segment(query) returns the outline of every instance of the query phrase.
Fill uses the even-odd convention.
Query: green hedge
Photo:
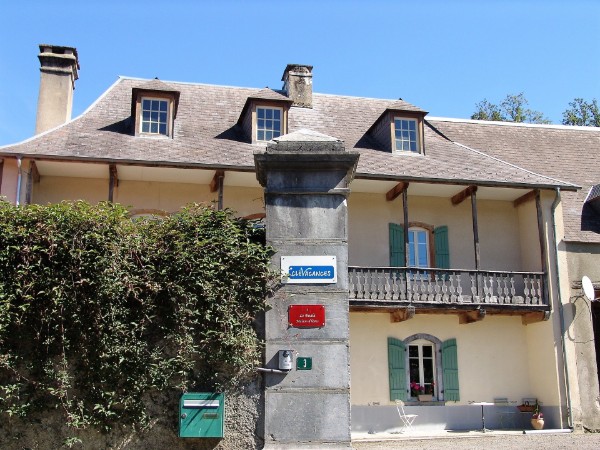
[[[245,378],[259,362],[261,345],[252,324],[255,315],[264,308],[264,300],[273,279],[269,266],[270,249],[264,247],[264,231],[234,217],[231,211],[216,211],[205,206],[191,205],[174,215],[156,220],[131,220],[125,207],[108,203],[93,205],[81,202],[42,206],[17,207],[0,201],[0,409],[3,415],[26,416],[33,411],[56,407],[64,412],[67,423],[74,427],[92,426],[108,430],[113,424],[143,424],[148,418],[143,401],[145,394],[157,390],[222,389]]]

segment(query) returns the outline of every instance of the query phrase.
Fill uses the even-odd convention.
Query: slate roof
[[[600,127],[551,126],[434,118],[428,118],[429,122],[442,134],[450,139],[530,170],[582,186],[578,192],[562,192],[562,196],[565,232],[565,240],[594,243],[600,243],[600,216],[585,201],[591,188],[600,182]]]
[[[18,154],[42,158],[85,160],[228,169],[254,171],[253,153],[262,144],[251,144],[243,134],[238,119],[249,98],[272,100],[287,100],[280,91],[272,90],[171,82],[128,78],[119,78],[84,114],[66,124],[17,144],[0,147],[0,155]],[[290,107],[287,131],[292,132],[304,129],[341,139],[348,150],[360,151],[356,177],[363,178],[456,183],[489,186],[559,188],[574,191],[579,183],[589,182],[571,175],[564,182],[565,174],[573,172],[580,161],[573,159],[566,171],[561,169],[562,155],[559,151],[548,164],[540,164],[540,157],[530,157],[536,153],[552,156],[552,149],[559,149],[598,148],[599,133],[587,133],[546,128],[496,128],[469,122],[445,122],[441,120],[425,121],[425,155],[395,154],[379,145],[368,131],[372,124],[388,109],[402,108],[414,112],[425,112],[403,101],[329,95],[314,93],[313,108]],[[134,136],[132,132],[131,103],[133,89],[143,89],[153,86],[180,92],[178,111],[175,121],[173,138]],[[572,204],[571,199],[585,198],[589,188],[579,193],[563,193],[569,208],[581,207],[582,201]],[[577,223],[574,210],[569,216],[569,230],[575,231]],[[599,178],[593,175],[589,184],[596,184]]]
[[[132,134],[131,101],[132,89],[148,87],[148,80],[121,78],[80,117],[62,126],[15,145],[0,148],[0,153],[54,158],[162,164],[245,170],[254,170],[253,151],[257,146],[246,141],[237,122],[248,98],[286,99],[280,93],[272,90],[167,82],[168,87],[180,91],[179,106],[174,128],[174,138],[156,137],[137,137]],[[523,170],[483,154],[452,143],[430,126],[425,127],[426,155],[394,154],[380,147],[366,131],[386,109],[404,104],[408,108],[412,105],[399,101],[313,94],[313,108],[290,108],[288,130],[308,129],[344,140],[347,149],[355,149],[361,152],[357,173],[358,177],[430,181],[452,181],[464,184],[553,187],[574,188],[557,180]]]

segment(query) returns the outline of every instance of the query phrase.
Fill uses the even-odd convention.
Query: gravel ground
[[[358,450],[363,449],[400,449],[405,450],[428,449],[458,449],[462,450],[469,449],[485,450],[490,449],[515,449],[520,450],[545,449],[560,450],[558,449],[600,450],[600,434],[584,433],[552,434],[546,433],[544,434],[509,435],[490,435],[474,437],[462,437],[426,439],[404,439],[392,441],[364,442],[353,442],[353,448]]]

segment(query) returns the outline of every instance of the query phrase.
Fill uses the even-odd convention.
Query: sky
[[[313,65],[313,90],[318,93],[405,100],[438,117],[469,118],[483,98],[497,104],[509,94],[524,93],[530,108],[541,112],[554,123],[561,124],[562,113],[574,98],[600,99],[600,1],[594,0],[352,0],[256,1],[229,0],[211,1],[67,0],[0,0],[0,146],[17,142],[33,136],[39,85],[39,43],[76,47],[81,67],[74,94],[73,117],[80,115],[121,76],[235,86],[281,89],[281,76],[287,63]]]

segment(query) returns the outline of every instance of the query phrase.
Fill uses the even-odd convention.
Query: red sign
[[[289,325],[293,327],[302,328],[320,328],[325,326],[325,309],[324,305],[291,305],[289,308]]]

